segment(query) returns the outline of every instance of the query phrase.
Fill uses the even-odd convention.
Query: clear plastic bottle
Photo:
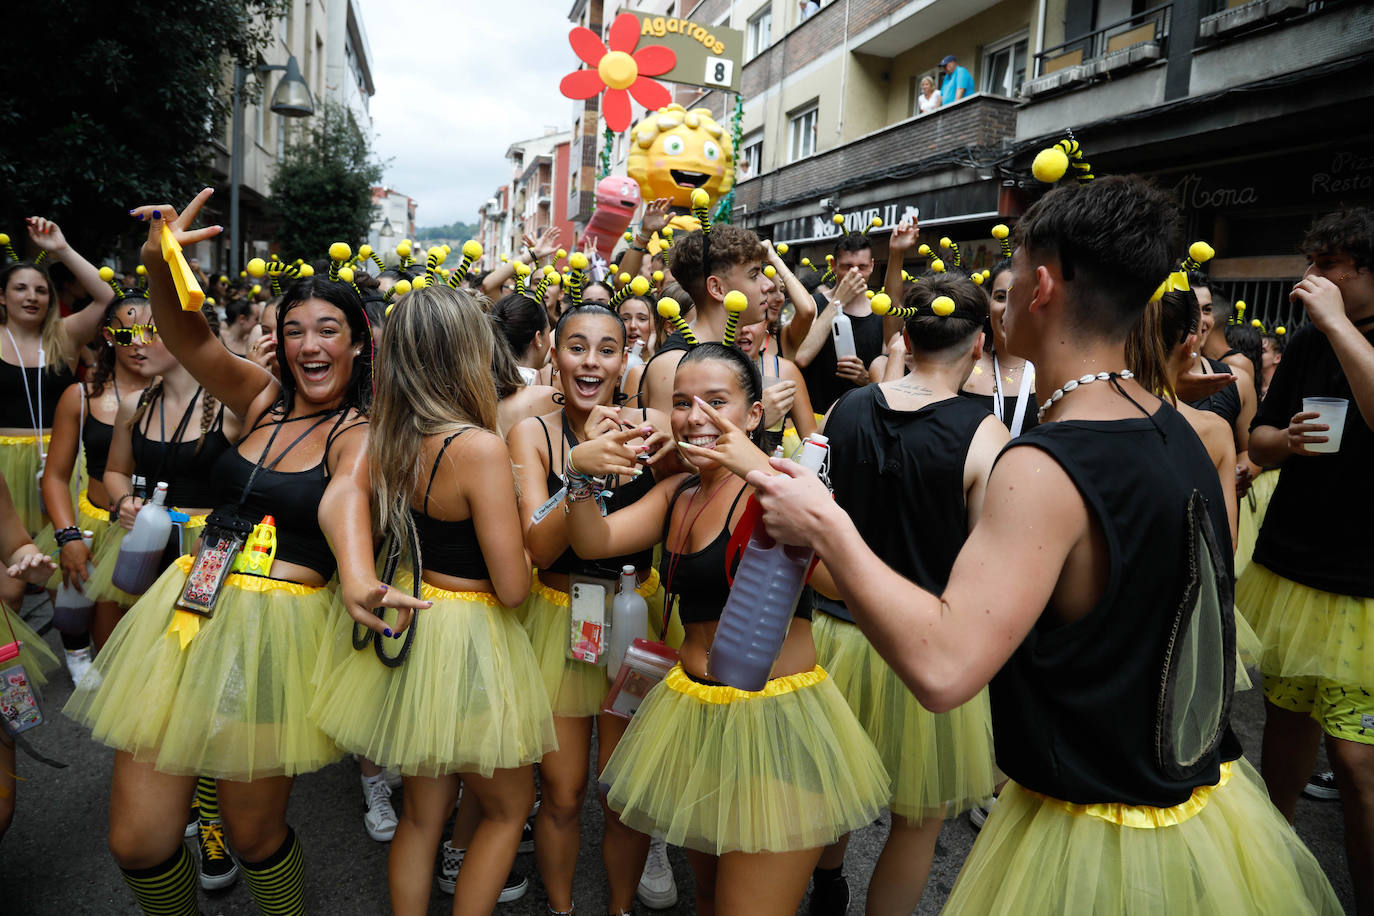
[[[85,594],[83,586],[70,586],[64,581],[58,588],[55,596],[52,622],[55,628],[66,634],[79,634],[88,631],[93,610],[94,602]],[[88,550],[92,547],[93,532],[85,529],[82,533],[82,539]],[[93,570],[93,565],[87,562],[87,577]]]
[[[644,341],[641,339],[636,339],[625,361],[625,371],[628,372],[644,364],[642,353],[644,346]]]
[[[633,565],[624,565],[622,570],[617,591],[612,602],[611,623],[606,653],[608,675],[611,680],[616,678],[627,651],[636,639],[647,639],[647,602],[637,591],[636,569]]]
[[[740,560],[731,590],[716,630],[708,661],[708,676],[741,690],[756,691],[764,689],[789,628],[814,552],[809,548],[786,546],[774,540],[760,523],[754,529]],[[820,472],[828,452],[828,439],[817,433],[804,440],[797,462],[815,472]]]
[[[140,509],[132,529],[122,542],[112,577],[112,584],[117,588],[134,595],[142,594],[151,586],[161,572],[161,560],[170,538],[173,520],[165,506],[168,483],[159,481],[152,500]]]

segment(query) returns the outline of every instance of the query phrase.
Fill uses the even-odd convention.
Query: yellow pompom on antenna
[[[772,279],[776,277],[777,270],[771,265],[765,265],[763,272],[767,278]]]
[[[695,188],[690,195],[690,204],[693,209],[703,209],[709,207],[710,201],[710,196],[708,192],[702,188]]]
[[[662,284],[665,277],[664,272],[660,270],[657,270],[652,273],[652,277],[654,284]]]
[[[373,251],[370,245],[366,244],[360,246],[357,253],[360,259],[367,259],[371,257]]]
[[[888,314],[892,307],[892,300],[890,296],[885,293],[880,292],[872,296],[870,303],[870,308],[874,314],[882,316]]]
[[[1215,251],[1211,245],[1204,241],[1196,241],[1191,244],[1188,250],[1189,257],[1200,264],[1211,260],[1215,255]]]
[[[412,288],[412,283],[405,279],[401,279],[392,286],[395,296],[403,295],[410,292]]]
[[[669,297],[663,297],[657,304],[657,311],[660,316],[669,320],[673,320],[680,317],[680,306],[676,299]]]
[[[1247,308],[1247,303],[1243,300],[1237,300],[1234,305],[1235,309],[1239,315],[1243,315]]]
[[[331,259],[335,261],[344,261],[351,257],[352,253],[352,249],[347,243],[341,242],[335,242],[329,246],[328,252]]]
[[[10,237],[5,233],[0,233],[0,246],[9,245],[11,241]]]
[[[618,284],[623,286],[630,283],[632,279],[631,275],[627,272],[620,273],[616,279]]]
[[[997,224],[992,227],[991,234],[993,238],[1000,240],[1008,238],[1010,234],[1010,228],[1004,224]]]
[[[588,266],[589,262],[587,257],[584,253],[579,251],[572,254],[568,260],[569,266],[574,270],[585,270]]]
[[[1277,326],[1274,331],[1275,335],[1280,336],[1286,335],[1286,327],[1282,326]]]
[[[633,294],[642,296],[646,294],[650,288],[649,280],[642,276],[636,276],[629,282],[630,289]]]
[[[878,228],[883,225],[883,221],[880,217],[876,217],[876,216],[871,219],[870,224],[871,228]]]
[[[261,257],[254,257],[246,265],[247,272],[254,277],[261,277],[265,275],[266,271],[266,263]]]
[[[808,267],[812,267],[812,263],[809,257],[803,257],[800,262],[803,266]]]
[[[955,303],[949,296],[938,296],[931,302],[931,311],[938,316],[945,317],[953,313],[955,309]]]
[[[941,248],[948,249],[954,249],[954,242],[948,237],[942,237],[939,241]]]
[[[1047,184],[1053,184],[1059,181],[1067,171],[1069,164],[1069,159],[1063,150],[1056,146],[1041,150],[1036,156],[1032,164],[1032,172],[1036,179]]]
[[[338,273],[339,280],[348,283],[352,283],[354,279],[354,270],[350,267],[341,267]]]
[[[1262,331],[1263,329],[1263,324],[1260,319],[1256,318],[1251,321],[1251,326]]]
[[[444,243],[441,247],[446,255],[451,253],[452,249],[450,245]]]
[[[563,248],[558,248],[555,253],[555,260],[561,260],[568,256],[567,250]]]
[[[254,296],[261,294],[262,289],[260,285],[254,284],[250,290],[250,294]]]
[[[302,264],[299,269],[299,276],[303,278],[308,278],[314,276],[314,268],[309,264]]]
[[[504,253],[500,255],[499,260],[503,263],[509,263],[509,254]]]
[[[870,289],[871,290],[865,290],[865,297],[871,300],[875,295],[874,291]]]
[[[410,258],[412,251],[412,244],[408,241],[403,241],[396,246],[396,254],[401,258]]]
[[[108,283],[113,280],[115,275],[113,269],[107,266],[102,266],[98,272],[99,278],[104,282]],[[0,241],[0,246],[7,243],[4,241]]]
[[[945,265],[942,259],[936,258],[930,262],[930,269],[934,272],[939,273],[945,271]]]
[[[981,272],[976,272],[969,277],[974,283],[981,286],[983,284],[984,280],[983,276]]]
[[[141,264],[136,266],[135,271],[136,275],[141,276],[146,276],[147,270],[145,266]]]
[[[837,213],[832,216],[832,221],[836,226],[842,225],[845,221],[845,217],[841,214]]]
[[[778,254],[784,255],[789,251],[789,246],[785,243],[779,243],[775,248]]]
[[[634,233],[630,231],[623,232],[623,239],[627,242],[631,242],[635,239]]]
[[[748,298],[743,292],[736,290],[732,290],[724,296],[723,304],[725,309],[729,312],[738,314],[748,308]]]
[[[918,249],[918,255],[925,257],[930,257],[932,254],[932,250],[929,245],[922,243]]]

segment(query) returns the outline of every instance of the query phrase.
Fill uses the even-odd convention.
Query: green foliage
[[[456,239],[465,240],[476,238],[478,234],[478,225],[460,222],[455,222],[449,225],[430,227],[420,227],[416,229],[415,242],[426,242],[432,240],[441,240]]]
[[[184,204],[205,184],[213,148],[210,138],[222,135],[229,110],[234,62],[252,64],[275,30],[285,7],[285,0],[181,0],[173,5],[152,0],[47,0],[19,5],[0,32],[0,82],[6,94],[0,112],[0,231],[22,237],[22,218],[33,213],[57,219],[72,244],[92,257],[109,251],[131,227],[127,209],[146,203]]]
[[[271,205],[281,225],[275,236],[285,257],[321,258],[334,241],[344,241],[355,249],[366,239],[373,215],[371,188],[380,181],[384,168],[373,156],[369,140],[346,107],[330,102],[318,103],[315,116],[304,121],[292,142],[286,146],[271,183]]]

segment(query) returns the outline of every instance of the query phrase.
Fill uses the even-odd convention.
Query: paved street
[[[95,744],[59,712],[72,688],[64,671],[56,676],[44,696],[50,723],[30,733],[34,745],[45,754],[71,764],[67,770],[54,771],[20,755],[18,811],[0,857],[0,915],[17,916],[127,916],[138,911],[105,847],[110,751]],[[290,819],[302,838],[307,862],[308,901],[312,914],[383,914],[389,912],[386,879],[386,848],[368,838],[362,826],[363,805],[355,763],[346,761],[300,779],[293,794]],[[1339,804],[1302,800],[1297,828],[1323,865],[1348,911],[1354,905],[1344,859]],[[940,838],[930,882],[918,913],[937,914],[976,835],[965,816],[946,823]],[[594,800],[588,797],[575,889],[579,912],[592,916],[604,912],[605,884],[595,839],[600,836],[601,813]],[[856,834],[849,848],[846,871],[856,892],[849,912],[863,913],[863,890],[887,830],[882,821]],[[1258,687],[1238,697],[1234,721],[1252,761],[1257,761],[1262,713]],[[206,915],[249,916],[257,912],[242,881],[223,893],[200,895]],[[546,900],[537,879],[533,854],[519,857],[516,867],[532,879],[525,899],[498,907],[502,916],[546,913]],[[672,913],[693,914],[690,871],[680,851],[669,850],[682,899]],[[452,899],[435,889],[429,913],[448,914]],[[48,635],[51,645],[58,647],[56,634]]]

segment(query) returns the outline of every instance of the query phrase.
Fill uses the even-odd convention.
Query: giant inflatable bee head
[[[731,140],[705,107],[688,110],[675,103],[647,114],[631,131],[632,140],[627,165],[627,174],[639,184],[646,201],[666,197],[674,207],[690,209],[692,192],[698,188],[705,189],[713,204],[733,187],[734,179],[734,155]]]

